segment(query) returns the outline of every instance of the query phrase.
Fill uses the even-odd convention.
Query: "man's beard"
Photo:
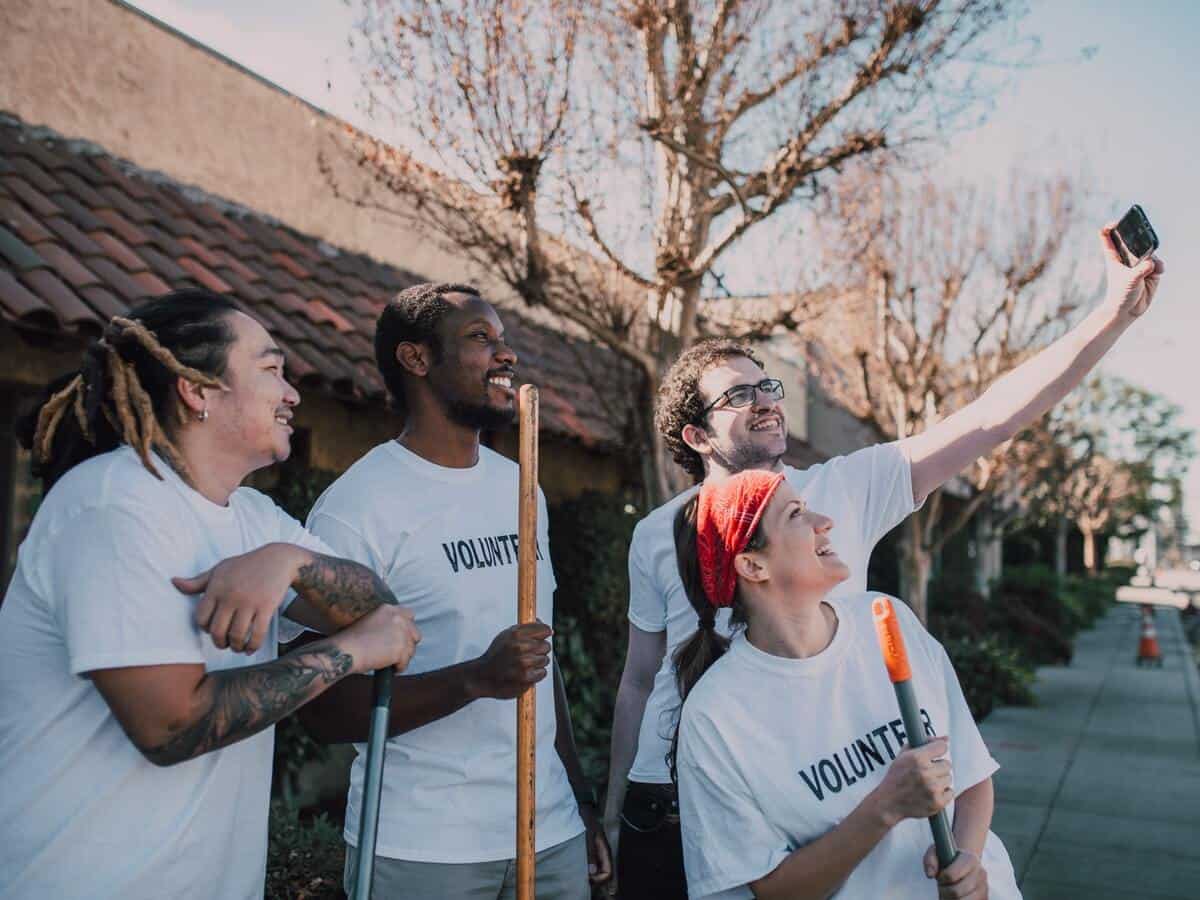
[[[769,466],[773,468],[782,458],[783,452],[777,453],[766,447],[758,446],[750,442],[734,446],[726,455],[720,448],[713,446],[712,453],[713,459],[727,471],[735,474],[749,469]]]
[[[515,409],[504,409],[493,407],[485,403],[472,403],[459,399],[451,399],[447,411],[448,417],[455,423],[464,427],[482,430],[494,430],[511,426],[515,419]]]

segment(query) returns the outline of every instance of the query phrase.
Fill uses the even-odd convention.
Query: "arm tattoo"
[[[322,641],[269,663],[211,673],[204,678],[209,684],[209,707],[194,721],[173,731],[160,745],[142,751],[153,763],[164,766],[184,761],[249,737],[270,726],[349,673],[353,663],[352,657],[334,644]]]
[[[315,553],[311,562],[301,568],[293,586],[301,597],[323,611],[341,627],[345,627],[383,604],[395,605],[397,601],[385,583],[371,569],[350,560]]]

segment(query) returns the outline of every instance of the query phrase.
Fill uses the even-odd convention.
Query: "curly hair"
[[[758,365],[763,365],[747,344],[731,339],[708,339],[695,344],[681,353],[667,372],[658,391],[654,422],[674,460],[698,483],[704,478],[704,465],[701,456],[682,439],[682,431],[687,424],[701,425],[700,416],[705,404],[699,389],[699,381],[710,368],[731,358],[743,357]]]
[[[455,308],[443,298],[448,294],[464,294],[476,297],[482,296],[478,289],[469,285],[453,283],[421,283],[402,290],[387,304],[379,316],[374,341],[377,366],[391,396],[393,408],[403,414],[407,408],[404,390],[404,370],[395,356],[400,343],[422,343],[430,347],[435,362],[440,361],[443,350],[439,333],[440,322]]]

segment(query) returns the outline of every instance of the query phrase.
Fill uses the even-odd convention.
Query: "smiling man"
[[[865,592],[868,559],[876,543],[944,482],[1042,416],[1082,380],[1133,321],[1149,307],[1164,267],[1153,257],[1130,269],[1123,265],[1109,237],[1115,223],[1102,228],[1099,236],[1107,268],[1107,293],[1102,303],[1068,334],[997,382],[973,403],[920,434],[868,448],[801,470],[785,465],[784,384],[767,376],[750,348],[728,339],[703,342],[684,351],[662,381],[655,423],[674,458],[697,482],[724,479],[748,468],[782,472],[798,494],[837,523],[830,536],[832,550],[849,568],[850,576],[830,593],[834,597]],[[694,486],[650,513],[635,529],[629,557],[630,596],[628,652],[615,706],[605,824],[618,855],[618,884],[623,900],[668,900],[687,897],[676,795],[666,760],[680,705],[671,658],[675,650],[696,631],[697,621],[679,576],[673,528],[676,511],[699,489]],[[723,610],[716,625],[727,632],[729,614]]]
[[[47,489],[21,548],[0,616],[0,897],[250,900],[263,897],[274,723],[342,678],[390,664],[405,665],[419,636],[380,579],[359,563],[338,559],[264,495],[239,485],[248,474],[290,455],[291,414],[300,397],[285,378],[281,351],[263,326],[218,294],[191,288],[150,300],[108,323],[101,339],[90,344],[80,369],[47,388],[46,399],[20,428]],[[281,605],[291,587],[296,593],[286,617],[335,634],[276,659]]]
[[[576,755],[562,683],[549,648],[555,578],[549,558],[545,501],[539,490],[538,537],[538,623],[516,627],[518,466],[480,444],[480,430],[509,426],[516,415],[513,382],[517,360],[494,308],[471,286],[424,283],[402,291],[381,313],[376,332],[376,362],[405,424],[400,436],[371,450],[330,487],[313,508],[308,527],[344,554],[372,568],[414,612],[423,636],[421,651],[393,692],[375,864],[374,896],[384,898],[499,898],[513,895],[515,880],[516,710],[512,700],[529,685],[537,683],[537,893],[540,898],[582,899],[589,896],[589,862],[593,880],[606,880],[611,867],[602,829]],[[309,728],[324,742],[358,741],[344,830],[348,845],[345,888],[352,895],[371,691],[368,679],[349,679],[303,717]]]

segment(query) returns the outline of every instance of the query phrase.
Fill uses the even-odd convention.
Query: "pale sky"
[[[1001,181],[1015,164],[1044,171],[1087,171],[1097,194],[1092,199],[1098,224],[1137,202],[1147,211],[1163,243],[1160,253],[1168,269],[1152,310],[1123,337],[1102,368],[1164,395],[1185,409],[1185,423],[1200,432],[1200,396],[1195,369],[1200,357],[1200,221],[1195,160],[1200,149],[1200,5],[1161,1],[1133,4],[1125,0],[1037,2],[1019,30],[1041,40],[1040,62],[1028,69],[996,73],[1007,81],[984,125],[952,139],[937,169],[953,177]],[[353,10],[337,0],[137,0],[136,6],[306,100],[356,124],[368,127],[356,110],[361,85],[347,42],[353,23]],[[1187,508],[1194,534],[1200,532],[1200,464],[1196,464],[1189,475]],[[746,258],[733,261],[739,290],[755,290],[744,272],[754,272],[752,243],[744,249]],[[1080,254],[1099,252],[1086,242]]]

